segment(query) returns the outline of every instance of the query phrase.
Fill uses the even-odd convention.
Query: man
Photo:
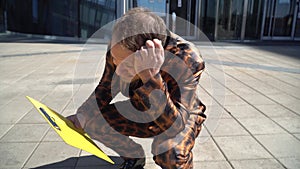
[[[154,161],[164,169],[171,169],[175,168],[188,169],[193,168],[193,158],[192,149],[206,116],[204,115],[205,107],[197,97],[196,92],[200,76],[204,69],[204,63],[198,51],[193,45],[167,30],[163,20],[158,16],[143,8],[135,8],[129,11],[116,22],[113,29],[113,35],[106,56],[106,63],[104,73],[100,82],[93,93],[87,100],[78,110],[76,114],[68,117],[78,128],[83,128],[92,138],[97,140],[115,151],[124,159],[124,163],[119,167],[122,169],[133,169],[142,168],[145,164],[145,155],[142,146],[133,141],[129,136],[144,138],[154,138],[152,145],[152,152]],[[112,99],[120,92],[129,99],[128,100],[111,103]]]

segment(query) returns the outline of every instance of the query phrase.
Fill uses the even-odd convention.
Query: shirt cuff
[[[166,87],[165,88],[165,84],[159,72],[158,74],[157,74],[149,79],[144,85],[143,88],[144,88],[143,92],[144,90],[145,94],[149,95],[152,91],[152,90],[157,89],[159,89],[165,91]]]

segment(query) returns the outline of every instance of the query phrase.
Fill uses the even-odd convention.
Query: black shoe
[[[145,165],[145,158],[140,158],[138,159],[130,159],[126,160],[120,165],[120,169],[143,169],[143,168]]]

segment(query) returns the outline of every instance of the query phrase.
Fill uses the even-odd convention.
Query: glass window
[[[95,24],[95,20],[96,10],[92,8],[89,10],[89,18],[88,16],[89,20],[89,24],[91,25],[94,25]]]
[[[243,15],[243,6],[244,0],[219,0],[218,18],[217,33],[217,39],[224,40],[222,39],[231,40],[239,40],[241,37],[241,30]]]
[[[274,32],[273,36],[291,36],[292,27],[294,12],[295,5],[295,1],[285,0],[278,0],[276,4],[275,15],[275,23]]]
[[[6,8],[5,10],[6,4],[4,0],[0,0],[0,32],[3,32],[7,30],[5,30],[6,28],[5,14]]]
[[[291,37],[293,27],[294,17],[294,13],[296,9],[296,0],[267,0],[266,3],[266,12],[264,30],[264,34],[262,34],[266,37]]]
[[[136,5],[137,3],[137,6],[145,7],[149,9],[154,12],[158,12],[159,15],[162,15],[166,13],[166,0],[137,0]]]
[[[216,11],[216,1],[218,0],[202,0],[201,3],[201,9],[200,28],[203,32],[210,40],[214,40],[215,30]]]
[[[297,9],[296,13],[297,11],[296,18],[296,22],[295,33],[295,37],[300,38],[300,0],[299,2],[298,0],[297,5],[296,11]]]
[[[263,12],[263,0],[248,0],[247,13],[246,25],[245,32],[245,39],[260,39],[261,29],[262,18]]]
[[[81,11],[80,12],[81,17],[80,24],[81,33],[81,37],[85,38],[89,37],[93,34],[100,28],[107,24],[115,19],[116,15],[116,8],[115,10],[116,5],[116,1],[114,0],[109,0],[111,1],[105,0],[81,0],[80,2],[83,7]],[[96,37],[99,38],[104,38],[102,37]]]

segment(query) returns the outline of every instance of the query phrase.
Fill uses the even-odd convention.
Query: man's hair
[[[143,46],[145,46],[146,41],[149,40],[158,39],[162,41],[163,47],[166,42],[167,37],[167,33],[166,26],[162,18],[145,8],[139,7],[130,10],[126,13],[119,19],[116,22],[113,29],[113,38],[117,40],[115,42],[126,48],[134,52],[139,49]]]

